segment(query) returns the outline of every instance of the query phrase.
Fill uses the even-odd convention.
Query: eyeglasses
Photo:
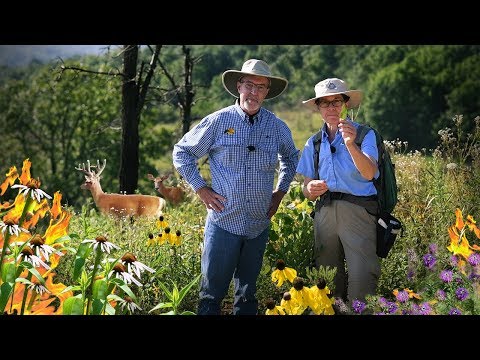
[[[336,99],[332,101],[320,101],[318,104],[319,107],[322,108],[328,108],[330,105],[331,104],[335,107],[337,108],[342,106],[344,103],[344,101],[339,99]]]
[[[242,85],[243,83],[245,87],[250,93],[255,87],[259,93],[263,93],[263,92],[267,91],[268,87],[267,85],[261,84],[255,84],[249,81],[241,81]]]

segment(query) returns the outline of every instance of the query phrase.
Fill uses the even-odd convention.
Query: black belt
[[[330,205],[333,200],[342,200],[350,202],[358,205],[363,207],[371,214],[376,215],[378,212],[378,199],[376,195],[368,196],[358,196],[350,194],[339,192],[334,192],[326,191],[316,202],[315,207],[315,211],[319,211],[322,206],[326,206]]]

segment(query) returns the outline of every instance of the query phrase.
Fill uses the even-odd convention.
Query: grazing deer
[[[81,185],[81,189],[86,189],[90,191],[97,207],[105,214],[109,214],[120,217],[137,215],[141,216],[158,217],[163,214],[166,203],[165,199],[156,196],[135,194],[116,194],[104,193],[100,184],[100,175],[104,169],[106,164],[106,158],[101,166],[98,159],[96,165],[91,165],[88,159],[86,168],[84,164],[75,168],[85,174],[85,183]],[[94,171],[90,168],[96,168],[97,172]]]
[[[155,177],[151,174],[147,174],[148,179],[154,181],[154,185],[156,190],[169,202],[174,205],[178,204],[184,200],[185,193],[184,189],[178,186],[172,187],[164,186],[163,181],[169,177],[169,174],[157,177]]]

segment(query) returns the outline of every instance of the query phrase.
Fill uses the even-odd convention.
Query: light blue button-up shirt
[[[354,165],[353,160],[345,145],[343,138],[338,130],[332,143],[329,142],[325,123],[322,129],[322,138],[320,147],[319,166],[319,179],[325,180],[328,187],[329,191],[346,193],[361,196],[368,196],[377,194],[375,187],[372,181],[365,179]],[[314,146],[313,142],[314,134],[307,141],[302,152],[297,168],[297,173],[306,177],[315,178],[314,167]],[[371,156],[378,161],[378,151],[374,132],[371,129],[365,136],[361,146],[361,151]],[[353,124],[358,128],[359,124],[354,122]],[[379,175],[378,169],[375,178]]]
[[[219,212],[208,209],[208,219],[225,230],[235,234],[254,238],[269,226],[270,220],[267,215],[271,202],[274,183],[275,172],[279,164],[277,189],[287,192],[295,174],[299,153],[295,146],[290,129],[285,122],[263,107],[255,116],[254,125],[249,124],[248,116],[237,103],[224,108],[205,117],[174,146],[173,155],[173,163],[176,169],[190,185],[194,191],[208,185],[197,168],[199,158],[208,155],[212,181],[211,187],[216,192],[226,198],[224,210]]]

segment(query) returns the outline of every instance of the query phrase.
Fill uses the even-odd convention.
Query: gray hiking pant
[[[350,302],[356,299],[364,301],[367,294],[375,295],[380,271],[380,264],[376,252],[376,217],[368,213],[363,207],[344,200],[333,200],[330,204],[323,206],[315,213],[314,224],[315,243],[314,250],[315,263],[317,268],[321,265],[326,266],[336,267],[337,271],[334,281],[335,288],[334,295]]]

